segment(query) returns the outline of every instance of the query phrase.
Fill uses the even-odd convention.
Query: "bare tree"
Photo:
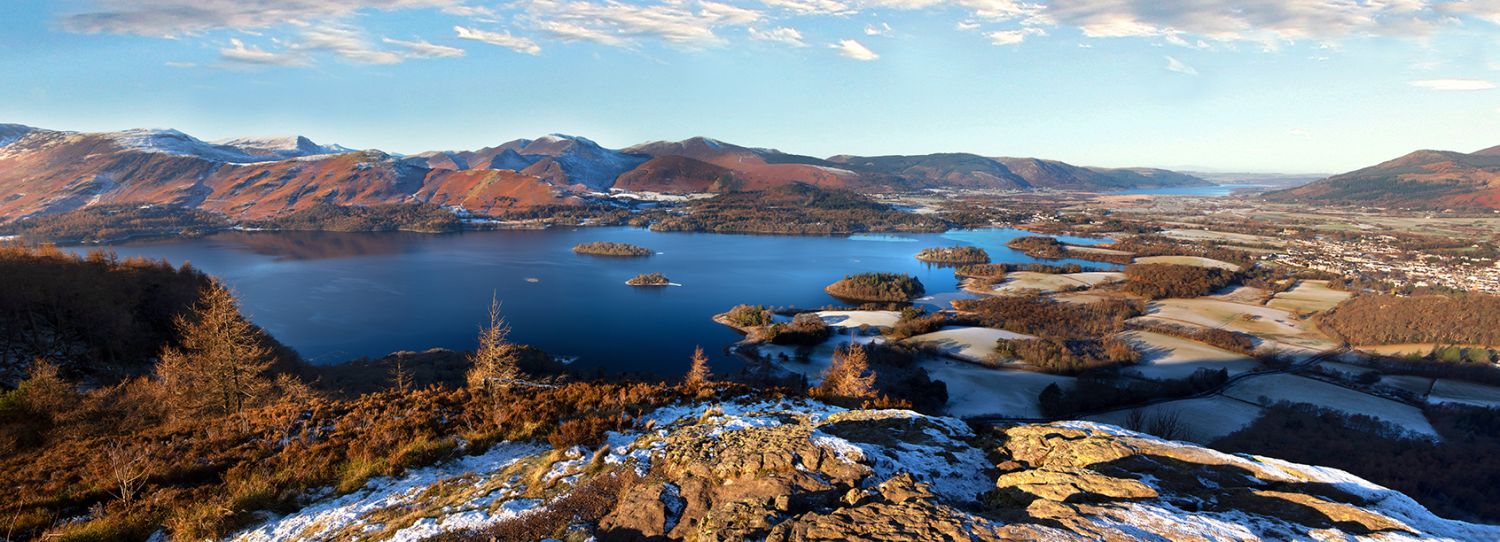
[[[1186,429],[1180,413],[1176,410],[1169,410],[1163,409],[1152,414],[1146,422],[1146,433],[1168,440],[1175,440],[1183,437]]]
[[[708,359],[701,346],[697,346],[692,357],[692,363],[690,368],[684,379],[683,384],[686,388],[693,390],[701,390],[711,385],[713,376],[708,364]]]
[[[403,356],[396,356],[391,371],[391,376],[392,384],[399,393],[404,394],[408,393],[414,386],[414,378],[411,372],[404,368]]]
[[[103,460],[101,464],[105,475],[114,486],[117,497],[126,504],[130,504],[150,473],[150,462],[156,446],[149,444],[131,445],[122,441],[115,440],[106,445],[103,451]]]
[[[489,325],[480,331],[478,349],[470,356],[471,366],[466,376],[468,386],[471,391],[489,391],[505,389],[520,381],[519,354],[518,347],[507,340],[510,329],[501,314],[499,300],[493,297],[489,313]]]
[[[877,376],[869,368],[867,354],[859,343],[851,343],[846,348],[835,352],[830,366],[825,373],[819,390],[822,395],[841,398],[862,399],[875,397],[874,384]]]

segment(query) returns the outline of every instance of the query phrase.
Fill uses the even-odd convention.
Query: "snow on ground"
[[[951,359],[937,358],[920,360],[919,366],[927,370],[931,379],[945,381],[949,398],[947,409],[948,415],[964,417],[985,415],[1024,418],[1043,418],[1037,399],[1041,391],[1051,384],[1057,384],[1064,389],[1071,389],[1076,381],[1073,377],[1020,370],[991,368]]]
[[[1147,417],[1176,414],[1183,425],[1184,433],[1180,439],[1205,444],[1246,427],[1262,415],[1263,408],[1239,400],[1218,396],[1166,402],[1140,408]],[[1129,409],[1086,417],[1085,420],[1124,426],[1131,413]]]
[[[948,355],[979,363],[987,363],[996,358],[996,342],[1001,339],[1035,339],[1033,336],[997,329],[981,327],[947,326],[938,331],[907,338],[904,342],[911,344],[919,343],[937,348]]]
[[[1266,290],[1249,286],[1236,286],[1217,294],[1206,296],[1207,298],[1214,299],[1236,303],[1256,305],[1261,304],[1261,300],[1265,298],[1267,294]]]
[[[900,313],[896,311],[820,311],[815,314],[821,318],[830,326],[848,328],[858,328],[866,325],[878,328],[889,328],[894,326],[900,317]]]
[[[1362,539],[1386,542],[1412,540],[1450,542],[1500,540],[1500,526],[1474,524],[1440,518],[1405,494],[1379,486],[1341,470],[1333,468],[1296,464],[1274,458],[1254,456],[1253,460],[1265,467],[1278,469],[1304,482],[1328,484],[1365,501],[1360,508],[1373,511],[1400,522],[1421,532],[1424,536],[1414,537],[1400,532],[1385,532]]]
[[[1500,408],[1500,387],[1449,379],[1437,379],[1431,389],[1431,393],[1426,399],[1431,403],[1456,403],[1493,408]]]
[[[1124,251],[1085,246],[1066,245],[1064,250],[1072,252],[1098,254],[1122,256],[1130,256],[1132,253]]]
[[[307,506],[296,512],[239,533],[232,539],[244,542],[326,539],[339,532],[367,532],[385,527],[370,521],[374,512],[403,508],[419,501],[427,495],[430,488],[446,486],[463,498],[453,499],[454,505],[446,508],[440,517],[428,518],[386,536],[391,540],[419,540],[443,531],[481,526],[514,516],[536,506],[536,501],[515,498],[518,488],[508,483],[491,483],[490,478],[526,457],[544,451],[544,447],[532,444],[502,443],[479,455],[465,457],[435,466],[413,470],[401,477],[372,479],[362,490]]]
[[[1500,540],[1500,526],[1473,524],[1440,518],[1404,494],[1374,484],[1337,469],[1296,464],[1267,457],[1229,454],[1199,447],[1207,462],[1238,467],[1254,473],[1256,478],[1293,484],[1328,485],[1362,500],[1358,507],[1403,524],[1418,532],[1383,531],[1362,536],[1347,536],[1327,531],[1309,531],[1277,521],[1239,511],[1215,512],[1180,508],[1169,501],[1155,500],[1120,504],[1120,513],[1091,517],[1094,521],[1130,531],[1141,540],[1287,540],[1329,542],[1334,540],[1396,542],[1437,541],[1449,542],[1491,540]],[[1071,421],[1054,425],[1087,431],[1149,440],[1160,446],[1187,447],[1183,443],[1165,440],[1115,427],[1084,421]],[[1158,489],[1149,478],[1140,481]]]
[[[1237,233],[1190,229],[1171,229],[1160,232],[1161,236],[1194,241],[1214,241],[1250,244],[1258,244],[1279,246],[1284,244],[1283,240],[1271,237]]]
[[[1234,271],[1239,271],[1240,267],[1238,265],[1209,258],[1192,256],[1152,256],[1148,257],[1135,258],[1133,263],[1140,264],[1162,264],[1183,265],[1218,268]]]
[[[927,439],[898,440],[893,444],[878,444],[845,439],[821,430],[815,431],[812,439],[816,444],[829,449],[841,457],[861,457],[871,468],[874,474],[866,479],[866,485],[873,486],[904,472],[921,481],[930,482],[931,489],[939,495],[968,502],[994,487],[994,479],[984,473],[990,465],[984,452],[965,441],[975,435],[967,425],[955,419],[929,417],[907,411],[884,410],[879,411],[857,411],[835,414],[827,418],[827,423],[856,422],[863,420],[883,420],[905,418],[916,424],[920,424]]]
[[[952,301],[967,299],[975,299],[981,297],[970,293],[961,291],[959,292],[943,293],[926,296],[912,300],[915,304],[933,307],[940,309],[952,309]]]
[[[1091,272],[1064,274],[1054,274],[1022,271],[1007,273],[1005,281],[992,288],[995,293],[1019,293],[1027,291],[1049,293],[1089,288],[1102,284],[1124,281],[1125,277],[1123,273],[1113,272]]]
[[[1328,288],[1328,280],[1303,280],[1291,289],[1277,294],[1266,305],[1294,312],[1320,312],[1327,311],[1350,297],[1352,293]]]
[[[832,358],[837,348],[855,342],[866,344],[882,340],[880,337],[836,334],[828,340],[817,345],[809,346],[762,344],[756,346],[762,359],[766,359],[775,362],[782,368],[793,373],[805,376],[810,384],[817,385],[831,364]]]
[[[1218,328],[1250,334],[1261,340],[1260,349],[1274,348],[1296,355],[1305,356],[1334,349],[1338,346],[1308,322],[1296,318],[1287,311],[1270,307],[1237,303],[1208,298],[1167,299],[1151,302],[1146,315],[1138,318],[1147,321],[1154,320],[1212,328]]]
[[[1152,379],[1180,379],[1191,375],[1200,368],[1228,370],[1230,376],[1263,368],[1259,362],[1248,356],[1213,347],[1203,343],[1173,336],[1143,331],[1131,331],[1121,334],[1121,338],[1125,339],[1143,353],[1140,363],[1125,370]]]
[[[1379,385],[1385,387],[1403,390],[1413,394],[1419,398],[1426,397],[1429,391],[1433,386],[1434,379],[1430,377],[1426,377],[1413,375],[1383,375],[1379,381]]]
[[[1370,416],[1403,428],[1411,436],[1438,438],[1437,433],[1420,409],[1403,403],[1371,395],[1314,379],[1286,374],[1273,374],[1247,378],[1232,385],[1222,393],[1227,396],[1260,405],[1263,397],[1271,403],[1282,401],[1312,404],[1346,413]]]

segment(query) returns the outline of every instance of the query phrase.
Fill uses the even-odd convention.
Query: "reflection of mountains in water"
[[[355,233],[312,231],[284,231],[266,232],[244,231],[229,231],[213,235],[212,240],[243,245],[255,253],[287,260],[313,260],[362,256],[398,254],[408,250],[414,241],[413,236],[430,235],[395,232],[371,233],[367,232]]]

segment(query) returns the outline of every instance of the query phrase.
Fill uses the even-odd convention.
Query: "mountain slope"
[[[1430,209],[1451,208],[1479,208],[1500,209],[1500,146],[1467,154],[1450,151],[1421,150],[1377,165],[1330,177],[1295,188],[1265,193],[1266,199],[1273,201],[1298,201],[1320,203],[1369,205]]]
[[[471,177],[437,174],[428,164],[433,158],[403,159],[377,151],[309,155],[293,158],[276,158],[231,146],[206,143],[179,132],[142,130],[97,134],[85,134],[32,129],[0,149],[0,187],[6,195],[0,199],[0,221],[6,222],[34,215],[64,212],[91,205],[112,204],[176,205],[222,213],[235,220],[263,219],[305,209],[317,204],[362,205],[423,202],[436,194],[472,194]],[[483,193],[505,194],[506,200],[485,199],[482,209],[564,203],[551,189],[537,189],[536,179],[511,176],[488,176]],[[284,152],[302,152],[307,149],[280,149]],[[255,151],[278,152],[261,146]]]
[[[897,410],[849,410],[815,402],[781,400],[671,406],[642,415],[633,429],[609,434],[605,443],[552,452],[531,443],[499,443],[478,455],[372,482],[355,493],[319,499],[290,514],[265,521],[232,537],[241,541],[339,539],[352,538],[466,540],[537,538],[536,532],[566,540],[972,540],[1129,541],[1200,540],[1350,541],[1495,540],[1500,528],[1440,519],[1407,497],[1336,470],[1218,452],[1087,422],[1013,426],[978,434],[962,421]]]
[[[843,155],[832,157],[830,160],[867,174],[888,176],[899,180],[903,183],[924,187],[941,187],[987,189],[1023,189],[1033,187],[1027,180],[1013,172],[1004,164],[996,160],[965,153],[948,153],[912,156],[886,156],[866,157]]]
[[[842,155],[824,159],[738,145],[701,137],[674,142],[657,141],[614,151],[584,137],[555,134],[535,139],[519,139],[473,151],[434,151],[403,157],[374,150],[358,151],[335,145],[320,145],[305,137],[239,138],[209,143],[175,130],[130,130],[100,133],[61,132],[5,123],[0,126],[0,224],[36,215],[61,213],[95,205],[173,205],[220,213],[232,221],[264,219],[304,210],[318,204],[373,205],[434,202],[482,212],[528,206],[578,203],[612,189],[677,193],[767,190],[799,184],[869,193],[931,189],[1033,189],[1103,190],[1202,183],[1200,178],[1163,170],[1084,168],[1049,160],[1013,158],[995,159],[966,153],[864,157]]]
[[[798,182],[826,188],[853,188],[869,190],[883,190],[881,186],[867,182],[858,174],[832,162],[811,157],[789,154],[772,149],[743,147],[708,138],[697,137],[677,142],[657,141],[625,148],[623,152],[653,157],[682,156],[728,169],[743,181],[742,190],[759,190]]]

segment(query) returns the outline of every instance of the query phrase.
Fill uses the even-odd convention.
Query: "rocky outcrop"
[[[527,521],[566,501],[571,488],[583,488],[600,479],[629,480],[595,518],[575,518],[557,528],[571,537],[603,540],[768,541],[991,541],[1024,540],[1090,541],[1329,540],[1500,540],[1500,528],[1439,519],[1405,496],[1335,470],[1292,464],[1266,458],[1230,455],[1097,424],[1080,422],[972,428],[957,420],[894,410],[848,410],[816,402],[781,401],[669,407],[637,420],[638,431],[612,435],[604,447],[540,453],[479,475],[472,467],[448,477],[434,476],[429,489],[413,488],[409,478],[392,484],[401,490],[310,506],[321,516],[289,516],[260,528],[259,532],[289,532],[276,522],[324,525],[338,517],[337,531],[303,531],[302,538],[327,538],[330,532],[366,533],[415,538],[437,533],[452,539],[490,539],[505,522]],[[391,523],[393,509],[412,523]]]

